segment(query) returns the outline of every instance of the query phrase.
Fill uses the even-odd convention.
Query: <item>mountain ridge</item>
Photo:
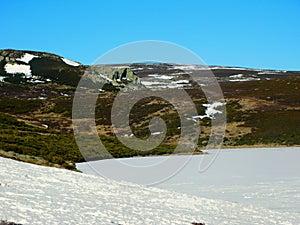
[[[0,155],[34,163],[71,169],[75,169],[75,163],[85,161],[75,142],[72,125],[72,103],[78,82],[88,69],[95,69],[96,82],[107,82],[104,88],[100,90],[96,108],[96,124],[99,135],[113,157],[125,157],[172,154],[180,136],[180,121],[177,113],[170,103],[155,98],[143,99],[136,104],[131,111],[130,123],[133,133],[136,137],[144,139],[151,135],[148,125],[151,118],[159,116],[167,122],[168,128],[164,142],[155,149],[143,152],[133,150],[126,147],[117,139],[111,124],[111,108],[118,93],[122,89],[129,94],[134,88],[145,87],[153,90],[158,95],[160,90],[177,89],[184,89],[194,102],[198,115],[194,118],[186,118],[191,121],[198,122],[201,127],[201,131],[196,152],[201,153],[206,147],[210,136],[212,116],[207,111],[219,111],[212,106],[220,103],[209,104],[201,87],[209,84],[210,79],[206,71],[207,67],[198,65],[146,64],[116,64],[91,67],[75,64],[69,65],[59,56],[46,53],[46,57],[39,57],[33,52],[13,50],[4,54],[12,54],[6,58],[1,50],[0,72]],[[252,70],[237,68],[214,67],[210,67],[218,82],[223,92],[227,116],[227,126],[222,147],[277,146],[293,146],[300,145],[300,129],[299,125],[300,111],[300,72]],[[5,70],[7,64],[15,65],[20,65],[24,73],[9,73]],[[90,152],[88,158],[94,160],[107,158],[107,156]],[[133,85],[132,89],[126,89],[129,83]],[[183,149],[181,153],[191,153]],[[15,69],[12,65],[11,71]]]
[[[78,82],[85,73],[88,67],[79,63],[51,53],[25,50],[21,50],[7,49],[5,50],[0,50],[0,81],[4,82],[5,81],[16,83],[43,83],[56,82],[60,84],[64,84],[73,86],[77,86]],[[132,72],[126,68],[123,70],[117,69],[112,75],[108,74],[106,81],[109,80],[115,86],[119,86],[123,78],[127,81],[133,80],[137,83],[139,83]],[[98,77],[102,75],[99,73]],[[93,72],[97,70],[95,68]]]

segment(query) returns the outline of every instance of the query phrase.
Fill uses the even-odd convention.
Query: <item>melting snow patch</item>
[[[5,69],[7,73],[13,74],[22,73],[26,75],[31,75],[31,72],[30,65],[25,65],[15,64],[11,64],[7,63],[4,68]]]
[[[0,82],[4,82],[4,79],[7,77],[1,76],[0,76]]]
[[[182,84],[188,84],[189,82],[189,80],[176,80],[178,81],[174,81],[171,83]]]
[[[129,67],[125,65],[121,65],[119,66],[112,66],[112,68],[119,69],[127,68]]]
[[[141,81],[141,84],[147,86],[158,85],[162,84],[160,82],[150,81]]]
[[[215,102],[211,104],[202,104],[205,108],[206,106],[205,115],[200,115],[192,117],[193,119],[197,119],[201,118],[199,119],[207,118],[214,119],[216,114],[222,114],[222,111],[215,109],[217,108],[225,105],[225,103],[219,102]]]
[[[73,66],[79,66],[80,64],[71,60],[64,58],[60,58],[67,64]]]
[[[169,80],[173,78],[173,76],[162,75],[156,74],[152,74],[148,75],[148,76],[156,78],[156,79]]]
[[[243,74],[236,74],[238,75],[234,75],[228,76],[231,78],[242,78],[243,76]]]
[[[40,80],[32,80],[29,82],[34,83],[46,83],[44,81]]]
[[[190,81],[184,80],[179,80],[181,81],[176,81],[172,82],[168,81],[169,82],[150,81],[142,81],[141,84],[147,86],[149,88],[168,88],[172,89],[179,88],[184,88],[192,85],[188,83]]]
[[[112,82],[112,79],[111,79],[104,75],[100,74],[98,74],[100,77],[110,82]]]
[[[167,88],[173,88],[171,89],[176,88],[183,88],[191,85],[183,83],[177,84],[179,83],[172,83],[168,85],[167,84]]]
[[[230,70],[253,70],[251,69],[240,67],[220,67],[216,66],[218,67],[212,67],[209,69],[215,69]]]
[[[25,53],[24,56],[20,57],[22,58],[17,58],[16,60],[24,62],[28,64],[33,58],[39,57],[40,56],[36,56],[28,53]]]
[[[131,68],[134,70],[144,70],[144,68],[140,67],[136,68]]]
[[[250,77],[249,78],[239,79],[234,79],[228,80],[231,82],[243,82],[247,81],[260,80],[260,78],[256,78]]]
[[[210,70],[210,68],[204,65],[176,65],[172,67],[174,68],[173,69],[188,70]]]
[[[258,72],[259,75],[266,74],[275,74],[282,73],[286,73],[287,71],[282,70],[284,71],[276,70],[274,71],[262,71]]]

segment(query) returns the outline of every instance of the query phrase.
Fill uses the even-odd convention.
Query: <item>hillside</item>
[[[121,90],[130,93],[131,89],[147,87],[154,91],[162,89],[184,89],[194,101],[200,118],[201,132],[198,142],[198,153],[207,145],[210,132],[210,127],[213,116],[207,113],[218,109],[218,104],[209,106],[205,96],[201,89],[201,85],[207,85],[206,71],[210,69],[215,75],[220,84],[226,101],[227,121],[226,131],[223,146],[227,147],[246,146],[291,146],[300,144],[300,86],[300,72],[214,66],[206,67],[193,65],[152,64],[143,63],[126,65],[105,65],[94,70],[93,81],[98,82],[107,81],[99,93],[96,110],[96,121],[97,129],[103,143],[114,157],[126,157],[167,154],[172,153],[177,144],[180,133],[180,121],[177,113],[168,102],[152,98],[141,100],[131,111],[132,115],[130,121],[134,135],[145,140],[151,134],[148,127],[149,120],[155,116],[159,115],[166,120],[168,128],[164,142],[151,151],[142,152],[126,148],[116,137],[111,127],[111,107],[117,94]],[[45,165],[75,169],[74,162],[81,162],[85,160],[79,151],[74,138],[71,119],[73,98],[76,87],[80,79],[89,67],[53,54],[33,51],[1,50],[0,56],[0,155],[24,161]],[[88,159],[93,160],[107,158],[106,155],[90,153]],[[199,78],[196,84],[191,78],[190,74],[196,74]],[[130,89],[123,88],[129,83],[131,84]],[[186,153],[184,148],[181,153]]]

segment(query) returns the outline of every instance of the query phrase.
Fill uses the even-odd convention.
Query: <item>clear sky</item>
[[[200,56],[204,62],[210,65],[221,65],[276,69],[300,70],[300,0],[241,0],[237,1],[225,0],[193,0],[178,1],[174,0],[133,1],[127,0],[119,1],[111,0],[85,1],[57,0],[46,1],[31,0],[23,1],[12,0],[1,2],[1,14],[0,49],[10,48],[34,50],[52,52],[88,65],[105,52],[122,44],[129,42],[144,40],[162,40],[176,43],[190,49]]]

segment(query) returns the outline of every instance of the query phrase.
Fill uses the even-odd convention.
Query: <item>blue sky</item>
[[[6,48],[36,50],[51,52],[89,65],[98,57],[111,49],[128,42],[144,40],[160,40],[172,42],[183,46],[193,51],[202,58],[205,63],[212,65],[225,65],[260,68],[300,70],[300,0],[293,0],[263,1],[259,0],[243,1],[206,1],[197,0],[173,1],[165,0],[141,1],[100,1],[73,1],[69,0],[59,1],[54,0],[50,1],[20,1],[13,0],[2,2],[0,11],[2,20],[0,38],[0,49]]]

